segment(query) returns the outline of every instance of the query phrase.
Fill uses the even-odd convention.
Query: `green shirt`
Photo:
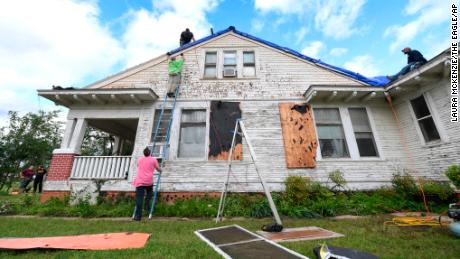
[[[184,62],[184,60],[180,59],[182,60],[176,60],[172,61],[172,59],[168,64],[168,73],[171,74],[176,74],[181,73]]]

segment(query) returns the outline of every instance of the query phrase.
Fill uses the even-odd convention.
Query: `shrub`
[[[307,205],[313,201],[327,199],[335,195],[327,188],[323,186],[317,182],[312,182],[308,177],[294,176],[290,176],[285,180],[286,189],[285,194],[287,198],[289,203],[293,205]]]
[[[339,170],[335,170],[335,171],[330,172],[328,177],[328,181],[330,180],[334,185],[329,189],[332,191],[338,191],[341,189],[345,189],[346,183],[347,183],[344,177],[344,173]]]
[[[453,191],[453,190],[448,183],[443,182],[429,181],[424,181],[426,180],[422,181],[422,186],[424,193],[426,196],[430,196],[435,198],[435,201],[439,200],[442,201],[446,201],[450,200],[451,197],[452,199]]]
[[[406,197],[410,197],[419,192],[414,179],[408,172],[403,172],[405,173],[398,173],[393,175],[392,181],[392,185],[395,191],[402,195]]]
[[[447,177],[451,180],[457,189],[460,189],[460,165],[451,165],[447,170],[445,173]]]
[[[311,185],[311,181],[308,177],[294,176],[290,176],[286,178],[285,183],[286,189],[285,193],[290,203],[299,205],[304,203],[310,197],[312,190]]]

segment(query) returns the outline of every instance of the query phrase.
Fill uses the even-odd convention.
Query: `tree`
[[[9,189],[12,183],[17,180],[18,172],[29,165],[48,165],[54,149],[58,148],[61,140],[61,122],[56,121],[60,111],[50,111],[52,112],[39,111],[36,113],[28,113],[21,117],[17,112],[9,111],[9,125],[0,129],[0,190],[4,187]]]
[[[108,133],[97,129],[90,126],[89,125],[86,129],[81,149],[81,154],[88,156],[107,156],[112,155],[113,151],[114,141],[114,137]]]

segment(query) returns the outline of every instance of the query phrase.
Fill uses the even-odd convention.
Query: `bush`
[[[443,182],[429,181],[422,181],[422,188],[424,192],[424,194],[430,198],[434,198],[434,201],[448,201],[452,198],[453,194],[453,190],[448,183]]]
[[[451,165],[447,170],[445,173],[448,178],[452,181],[456,188],[460,190],[460,165]]]
[[[310,179],[308,177],[294,176],[290,176],[286,178],[285,183],[286,189],[285,193],[290,203],[299,205],[304,203],[304,202],[308,200],[311,195],[312,190],[311,183]]]
[[[393,187],[395,191],[402,195],[406,197],[411,197],[415,194],[419,192],[414,179],[408,172],[403,172],[405,173],[398,173],[393,175],[392,184]]]
[[[293,205],[307,205],[314,201],[322,200],[327,199],[335,195],[327,188],[323,186],[317,182],[312,182],[308,177],[294,176],[290,176],[285,180],[286,189],[285,194],[289,203]]]
[[[332,191],[338,191],[341,189],[345,190],[346,183],[347,183],[344,177],[344,173],[339,170],[335,170],[335,171],[330,172],[328,177],[328,181],[330,180],[334,185],[329,189]]]

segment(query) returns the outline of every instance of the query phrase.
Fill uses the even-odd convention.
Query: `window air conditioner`
[[[223,76],[226,77],[236,77],[237,73],[236,68],[225,68],[223,72]]]

